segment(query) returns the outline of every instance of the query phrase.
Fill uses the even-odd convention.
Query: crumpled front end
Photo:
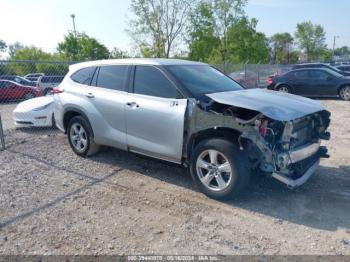
[[[263,90],[243,90],[210,94],[200,101],[190,106],[188,130],[189,137],[197,132],[210,129],[217,130],[231,130],[238,135],[238,144],[251,163],[250,167],[256,171],[261,171],[284,183],[290,188],[294,188],[303,184],[308,180],[318,167],[320,159],[329,157],[326,147],[321,146],[321,140],[330,140],[330,133],[326,131],[330,123],[330,113],[317,101],[293,95]],[[237,138],[233,135],[232,140]]]
[[[327,148],[321,145],[321,140],[330,140],[330,133],[326,131],[330,122],[330,113],[325,110],[302,117],[298,119],[287,121],[278,121],[267,118],[262,115],[250,123],[252,128],[248,129],[242,133],[239,139],[241,148],[245,147],[249,148],[251,160],[255,163],[257,169],[270,174],[276,179],[284,183],[290,188],[294,188],[303,184],[308,180],[318,167],[320,158],[326,158],[330,156],[327,153]]]

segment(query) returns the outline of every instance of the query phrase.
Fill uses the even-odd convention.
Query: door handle
[[[94,94],[90,93],[87,93],[85,96],[89,98],[94,98],[95,97]]]
[[[137,108],[140,106],[135,102],[127,102],[126,105],[130,107],[135,108],[136,107]]]

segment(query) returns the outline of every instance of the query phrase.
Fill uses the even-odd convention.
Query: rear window
[[[124,65],[113,65],[111,66],[101,66],[99,70],[96,86],[109,89],[123,91],[125,90],[125,86],[127,79],[128,66]]]
[[[88,67],[79,70],[72,75],[71,78],[73,81],[81,84],[90,85],[91,82],[95,71],[96,69],[96,67]]]

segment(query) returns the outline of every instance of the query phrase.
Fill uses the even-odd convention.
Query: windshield
[[[165,67],[195,96],[199,96],[205,94],[220,92],[241,90],[243,89],[240,85],[224,74],[219,71],[208,65],[172,65]]]

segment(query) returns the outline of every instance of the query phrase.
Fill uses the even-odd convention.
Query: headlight
[[[49,103],[49,104],[36,108],[31,111],[40,111],[45,109],[49,107],[52,103]]]

